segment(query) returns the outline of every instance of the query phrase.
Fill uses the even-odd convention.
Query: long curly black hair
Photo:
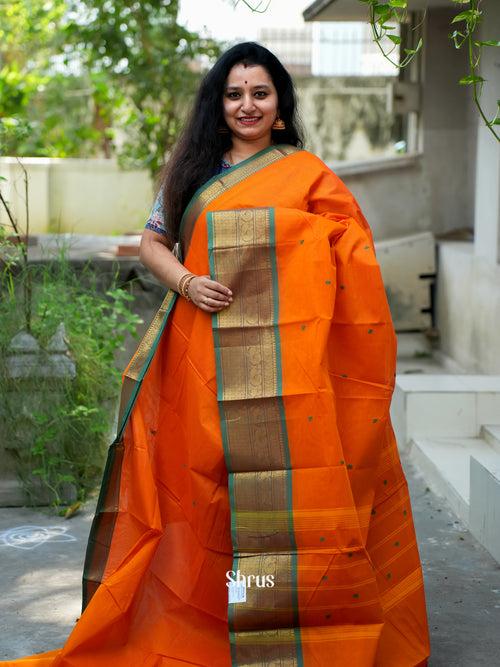
[[[297,102],[294,84],[289,73],[275,55],[266,48],[256,42],[246,42],[235,45],[222,55],[202,80],[192,108],[182,132],[167,162],[162,169],[159,180],[163,198],[163,212],[170,248],[179,240],[179,227],[183,212],[196,190],[216,173],[223,155],[231,146],[231,133],[219,133],[217,129],[226,125],[223,116],[223,97],[226,80],[231,69],[235,64],[260,65],[267,70],[277,91],[280,116],[285,122],[286,130],[272,131],[272,142],[289,144],[302,148],[304,144],[302,127],[297,112]]]

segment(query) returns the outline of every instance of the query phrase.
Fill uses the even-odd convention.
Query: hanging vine
[[[256,0],[256,2],[250,2],[250,0],[233,0],[233,5],[236,7],[241,2],[249,8],[252,12],[257,13],[265,13],[271,4],[271,0]]]
[[[480,8],[481,0],[453,0],[455,4],[469,5],[467,9],[457,14],[453,19],[451,24],[459,24],[461,29],[455,29],[450,36],[454,43],[455,48],[459,49],[465,44],[467,49],[469,69],[468,74],[460,79],[459,84],[472,86],[474,102],[485,124],[497,140],[500,141],[500,136],[496,129],[500,124],[500,100],[497,100],[497,107],[495,115],[492,119],[488,118],[481,104],[480,99],[485,80],[479,73],[479,67],[483,48],[500,47],[500,41],[494,40],[483,41],[475,39],[474,34],[482,18],[482,12]]]
[[[485,80],[479,73],[480,64],[483,48],[500,47],[500,40],[478,40],[476,31],[483,18],[481,4],[482,0],[449,0],[456,6],[460,5],[460,11],[453,17],[451,24],[453,31],[449,36],[453,41],[455,48],[459,49],[466,46],[468,59],[468,73],[459,80],[458,84],[471,86],[474,102],[484,123],[496,140],[500,142],[500,135],[497,129],[500,125],[500,100],[497,100],[497,108],[493,117],[489,118],[480,100]],[[414,49],[403,47],[401,54],[398,49],[401,45],[401,36],[393,34],[398,25],[406,21],[408,11],[407,0],[388,0],[384,3],[377,0],[358,0],[368,6],[369,17],[373,38],[384,57],[394,66],[401,69],[407,66],[423,48],[423,41],[420,37]],[[253,12],[264,13],[269,7],[272,0],[234,0],[235,6],[242,2]],[[396,50],[398,58],[391,57]],[[391,45],[386,48],[388,39]],[[415,26],[414,31],[420,26]]]

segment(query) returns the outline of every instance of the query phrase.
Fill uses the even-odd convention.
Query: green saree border
[[[278,382],[277,397],[280,413],[284,443],[284,450],[287,470],[291,472],[291,462],[285,411],[283,399],[283,394],[281,341],[278,323],[279,317],[279,302],[278,273],[276,253],[275,251],[271,253],[271,263],[273,279],[273,302],[274,312],[273,317],[277,352],[276,356],[277,362],[277,368],[276,373]],[[298,666],[302,667],[303,661],[299,623],[298,584],[298,558],[293,519],[292,497],[292,474],[288,471],[287,476],[288,521],[292,552],[291,556],[292,564],[293,598],[294,632],[298,654]],[[273,207],[270,211],[270,246],[274,249],[276,245],[275,211]]]
[[[198,188],[188,203],[182,216],[179,228],[179,261],[183,261],[186,257],[193,226],[199,214],[210,202],[258,171],[303,149],[287,144],[276,144],[267,147],[233,166],[214,176]],[[219,188],[213,188],[213,193],[206,193],[209,189],[219,182]],[[201,210],[192,214],[197,205],[202,206]],[[191,225],[191,229],[187,231],[188,220]],[[253,167],[250,171],[246,168]],[[272,152],[275,156],[269,156]]]
[[[286,472],[286,498],[288,517],[288,531],[290,540],[292,588],[291,602],[293,610],[291,618],[293,627],[287,629],[292,632],[295,651],[293,662],[298,667],[303,667],[303,657],[299,619],[298,590],[298,576],[297,571],[298,559],[293,517],[291,462],[283,397],[281,346],[279,327],[279,303],[278,268],[275,248],[276,244],[275,212],[273,207],[264,207],[269,213],[269,254],[271,269],[271,282],[273,299],[272,326],[274,335],[276,359],[276,397],[283,438]],[[218,313],[212,313],[212,330],[214,341],[217,383],[217,396],[223,449],[228,473],[228,492],[231,510],[230,524],[233,549],[232,570],[237,571],[242,552],[238,548],[238,527],[236,521],[237,504],[235,490],[235,478],[230,450],[224,405],[223,366],[221,355],[221,340],[218,327]],[[236,605],[228,603],[228,628],[232,667],[242,666],[238,656],[239,637],[242,633],[235,628]],[[211,278],[215,279],[216,273],[214,230],[215,218],[221,211],[208,211],[206,216],[207,224],[209,266]],[[268,650],[273,651],[271,642]]]
[[[173,307],[179,295],[173,289],[168,289],[167,293],[159,309],[155,315],[147,331],[138,346],[133,358],[142,350],[143,352],[143,359],[139,361],[139,368],[135,368],[133,372],[134,377],[130,374],[126,373],[124,378],[130,378],[134,383],[134,387],[131,395],[122,412],[117,435],[117,440],[121,438],[137,396],[144,377],[149,367],[168,320]],[[153,342],[150,344],[151,337],[153,337]]]
[[[145,375],[150,365],[178,295],[175,291],[169,289],[161,305],[136,349],[123,380],[120,401],[120,412],[117,433],[108,451],[96,508],[87,543],[82,580],[82,614],[102,580],[107,563],[111,541],[119,511],[121,472],[124,454],[123,434],[137,397]]]

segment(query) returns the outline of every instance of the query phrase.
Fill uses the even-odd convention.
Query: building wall
[[[450,9],[435,9],[428,12],[424,37],[425,43],[423,80],[423,145],[425,177],[429,185],[431,226],[435,233],[442,233],[458,227],[474,227],[474,206],[475,150],[477,119],[472,109],[471,92],[469,88],[458,84],[459,79],[467,73],[465,47],[457,51],[448,36],[451,31],[450,22],[458,10],[454,6]]]
[[[500,327],[500,253],[498,247],[500,236],[500,146],[483,123],[475,106],[467,99],[464,109],[456,110],[463,127],[457,126],[455,119],[450,119],[450,130],[443,129],[444,138],[435,137],[443,151],[447,151],[446,138],[452,147],[448,163],[447,178],[441,180],[442,198],[447,197],[449,210],[443,213],[445,223],[452,225],[451,213],[461,223],[469,220],[474,223],[475,243],[440,243],[438,262],[437,325],[441,333],[441,349],[469,371],[490,374],[500,373],[500,360],[498,334]],[[487,46],[481,60],[481,74],[486,80],[482,101],[488,117],[493,117],[500,87],[500,49]],[[477,39],[498,39],[498,27],[500,23],[500,3],[496,0],[485,0],[481,6],[485,16]],[[462,193],[457,191],[461,183],[464,189]],[[476,130],[480,140],[476,146]],[[435,210],[440,203],[436,199]],[[455,196],[456,202],[449,201]]]
[[[354,195],[370,225],[375,240],[390,239],[430,230],[431,226],[428,204],[428,193],[425,189],[422,160],[418,157],[401,156],[396,158],[373,160],[369,168],[366,163],[351,164],[347,163],[330,163],[331,168],[344,182]]]
[[[141,170],[121,171],[114,160],[92,159],[21,158],[28,174],[29,183],[30,225],[32,233],[61,232],[99,234],[118,234],[142,229],[152,205],[153,189],[149,173]],[[0,174],[8,180],[2,187],[23,230],[25,223],[23,174],[16,158],[0,158]],[[0,223],[7,223],[7,215],[0,209]]]
[[[368,160],[372,158],[396,154],[396,141],[392,134],[393,116],[387,109],[388,86],[394,81],[393,77],[303,77],[295,79],[297,90],[300,114],[304,125],[308,147],[326,161],[337,160]]]
[[[440,348],[447,355],[459,363],[463,368],[472,373],[500,374],[500,360],[498,334],[500,327],[500,265],[487,262],[482,258],[475,256],[472,243],[447,241],[439,243],[438,250],[437,313],[437,325],[440,332]]]
[[[480,122],[478,129],[475,210],[476,225],[475,230],[475,254],[495,263],[500,262],[500,146],[484,123]],[[484,47],[481,58],[481,73],[486,81],[481,97],[481,105],[488,119],[494,119],[500,94],[500,48]],[[500,31],[500,3],[496,0],[486,0],[481,6],[487,18],[480,26],[482,40],[498,40]],[[474,116],[478,119],[478,113],[474,105]],[[496,132],[500,135],[500,126],[496,125]]]

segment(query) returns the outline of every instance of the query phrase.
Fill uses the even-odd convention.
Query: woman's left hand
[[[233,299],[231,290],[227,287],[218,282],[211,279],[209,275],[200,275],[190,280],[188,287],[188,294],[193,303],[203,310],[210,313],[217,312],[230,305]]]

